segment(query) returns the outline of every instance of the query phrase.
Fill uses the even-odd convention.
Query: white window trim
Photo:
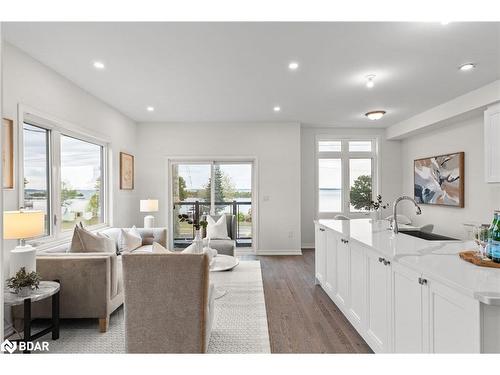
[[[23,104],[18,104],[17,144],[18,148],[17,175],[19,189],[18,200],[20,208],[24,203],[24,145],[23,126],[25,122],[51,131],[51,136],[49,140],[49,166],[50,170],[49,189],[52,193],[49,201],[51,218],[51,233],[47,236],[36,238],[28,242],[38,248],[44,248],[68,242],[72,235],[72,230],[60,231],[60,224],[62,219],[60,209],[60,187],[53,183],[59,180],[60,168],[55,161],[60,159],[60,147],[59,143],[61,135],[69,136],[87,142],[102,146],[102,154],[101,165],[103,177],[102,181],[101,192],[104,198],[103,213],[103,223],[89,227],[92,232],[112,226],[112,182],[111,177],[112,173],[111,162],[112,164],[111,142],[104,136],[58,118]]]
[[[365,217],[370,213],[362,212],[350,212],[350,192],[348,188],[349,174],[349,159],[354,159],[358,158],[363,159],[372,158],[372,184],[373,188],[372,193],[373,197],[380,193],[379,177],[380,171],[380,137],[375,135],[338,135],[328,134],[326,135],[316,135],[315,140],[315,210],[317,219],[330,219],[339,214],[345,215],[349,217]],[[327,158],[337,159],[341,159],[342,177],[342,201],[341,203],[342,211],[338,212],[319,212],[319,159],[329,159]],[[348,141],[372,141],[372,151],[368,152],[348,152]],[[319,151],[319,141],[342,141],[341,152],[331,152]]]

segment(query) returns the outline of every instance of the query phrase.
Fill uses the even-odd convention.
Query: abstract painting
[[[414,192],[415,200],[420,204],[441,205],[459,207],[464,208],[464,152],[455,153],[420,159],[414,161]]]
[[[125,190],[134,190],[134,156],[120,151],[120,189]]]

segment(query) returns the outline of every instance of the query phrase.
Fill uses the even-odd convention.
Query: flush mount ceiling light
[[[94,61],[93,64],[94,68],[99,70],[103,70],[105,67],[104,63],[100,61]]]
[[[366,87],[369,88],[373,88],[375,83],[374,84],[374,80],[376,76],[373,74],[366,76]]]
[[[297,70],[299,66],[298,62],[293,61],[289,63],[288,68],[291,70]]]
[[[145,109],[149,112],[152,112],[156,109],[154,107],[150,106],[149,106]]]
[[[281,107],[279,106],[274,106],[273,109],[274,112],[280,112],[281,111]]]
[[[459,70],[464,71],[468,71],[473,70],[476,66],[476,64],[471,62],[463,64],[459,68]]]
[[[368,119],[373,120],[378,120],[382,118],[386,113],[386,111],[382,110],[374,110],[376,111],[372,111],[365,113],[365,115]]]

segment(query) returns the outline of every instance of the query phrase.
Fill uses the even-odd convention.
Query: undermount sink
[[[420,231],[400,230],[399,233],[404,234],[415,237],[430,241],[458,241],[458,239],[453,238],[433,233]]]

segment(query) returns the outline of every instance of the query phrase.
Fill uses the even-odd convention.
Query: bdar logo
[[[17,347],[17,343],[16,342],[12,342],[8,340],[5,340],[0,346],[0,351],[3,352],[8,352],[11,354],[15,351]]]

